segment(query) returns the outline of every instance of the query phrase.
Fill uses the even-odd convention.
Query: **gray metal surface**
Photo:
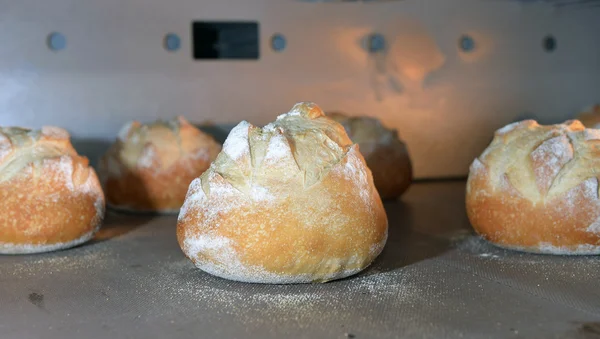
[[[71,250],[41,255],[0,257],[0,338],[296,338],[430,338],[453,337],[476,338],[600,338],[600,258],[549,256],[516,253],[496,248],[472,235],[464,210],[464,181],[414,184],[402,201],[386,203],[390,224],[390,239],[382,255],[367,271],[355,277],[323,284],[293,285],[261,285],[232,282],[213,277],[198,270],[182,255],[175,238],[175,217],[134,216],[109,213],[105,226],[92,243]]]

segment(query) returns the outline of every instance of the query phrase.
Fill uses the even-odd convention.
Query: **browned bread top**
[[[29,165],[33,165],[38,164],[45,159],[60,157],[64,155],[73,156],[78,156],[70,142],[68,132],[63,129],[56,127],[45,126],[40,130],[32,130],[16,127],[0,127],[0,182],[7,181],[20,173],[23,168]]]
[[[532,120],[526,120],[521,122],[508,125],[497,131],[492,142],[482,155],[474,161],[470,171],[475,172],[484,167],[487,169],[491,187],[499,189],[505,188],[507,182],[522,196],[535,203],[540,203],[558,197],[590,178],[595,178],[600,172],[600,131],[592,129],[587,129],[577,120],[568,121],[562,124],[543,126]]]
[[[167,169],[183,158],[198,159],[204,159],[208,161],[215,156],[221,148],[212,137],[202,132],[192,125],[183,117],[179,117],[166,121],[160,120],[146,124],[135,121],[125,124],[119,132],[117,140],[107,155],[109,162],[108,170],[110,176],[119,176],[121,171],[119,167],[123,166],[129,169],[146,169],[158,172]],[[115,160],[119,165],[114,164]]]

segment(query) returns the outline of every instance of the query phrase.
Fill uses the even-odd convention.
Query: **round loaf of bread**
[[[221,147],[213,138],[192,125],[181,116],[168,121],[158,121],[148,124],[142,124],[136,121],[126,124],[121,130],[116,141],[100,161],[99,176],[104,187],[108,206],[114,209],[133,212],[148,212],[177,213],[183,203],[189,184],[209,167],[211,161],[215,159]]]
[[[2,206],[0,213],[0,254],[40,253],[72,247],[91,239],[100,226],[104,215],[104,197],[95,172],[88,164],[88,159],[77,154],[70,142],[70,136],[65,130],[55,127],[44,127],[39,131],[35,131],[14,127],[0,128],[0,199]]]
[[[600,105],[594,105],[580,114],[578,118],[585,127],[590,128],[596,128],[594,129],[600,128]]]
[[[351,140],[359,145],[361,153],[365,159],[367,165],[372,172],[374,183],[382,199],[395,199],[402,195],[408,188],[412,181],[412,165],[406,145],[399,139],[397,131],[386,128],[377,118],[361,116],[357,117],[350,117],[338,112],[327,113],[329,117],[342,124]]]
[[[568,121],[563,124],[543,126],[532,120],[528,120],[508,125],[497,131],[491,144],[471,166],[467,185],[466,202],[468,216],[475,230],[486,239],[501,247],[529,252],[555,254],[600,254],[600,203],[598,185],[598,177],[600,173],[600,130],[587,129],[577,120]]]
[[[223,150],[207,171],[192,183],[178,219],[177,236],[184,253],[201,269],[211,274],[228,279],[259,283],[292,283],[323,282],[352,275],[367,267],[383,249],[387,238],[387,218],[380,198],[373,184],[371,175],[358,148],[347,136],[342,126],[325,116],[319,107],[310,103],[296,104],[289,113],[279,116],[276,121],[260,129],[244,121],[233,129],[224,144]]]

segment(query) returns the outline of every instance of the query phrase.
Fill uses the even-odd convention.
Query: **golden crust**
[[[220,146],[214,139],[190,124],[182,116],[166,122],[159,121],[146,125],[134,121],[124,126],[117,140],[101,160],[99,171],[109,206],[118,209],[143,212],[177,212],[182,205],[190,182],[204,172],[220,150]]]
[[[0,160],[0,200],[4,204],[0,219],[0,253],[34,253],[71,247],[90,239],[100,226],[104,215],[104,197],[94,170],[88,166],[87,158],[78,156],[70,144],[67,133],[63,130],[55,128],[45,128],[38,132],[21,129],[3,128],[0,133],[4,138],[0,145],[10,143],[10,152]]]
[[[574,252],[582,245],[600,246],[600,233],[594,233],[587,230],[600,216],[597,202],[590,202],[583,189],[576,188],[570,201],[557,198],[543,204],[535,204],[526,199],[515,197],[515,192],[501,191],[491,195],[480,195],[476,200],[471,196],[467,198],[467,211],[469,219],[477,232],[489,241],[504,247],[524,250],[534,252],[543,252],[545,248],[555,247],[569,249]],[[471,189],[492,190],[484,176],[476,176],[469,183]],[[572,213],[563,213],[564,210],[571,209],[573,205],[578,206]]]
[[[324,116],[317,106],[309,104],[299,104],[287,115],[280,116],[276,122],[261,129],[243,122],[232,131],[221,153],[210,169],[192,183],[180,215],[177,230],[178,240],[185,254],[201,269],[224,278],[249,282],[272,283],[293,283],[332,280],[352,275],[368,266],[381,251],[387,238],[387,218],[380,198],[374,187],[371,175],[356,145],[352,145],[340,126]],[[312,150],[310,155],[304,154],[303,149]]]
[[[116,209],[120,208],[137,211],[178,211],[183,203],[190,183],[208,168],[210,163],[204,160],[194,161],[184,159],[178,161],[165,170],[156,172],[150,169],[142,169],[134,170],[123,168],[119,178],[108,177],[105,181],[104,185],[109,206]]]
[[[585,129],[579,121],[569,121],[561,125],[541,126],[534,121],[529,120],[509,125],[497,131],[493,142],[471,166],[467,186],[466,204],[468,217],[475,230],[490,242],[503,247],[532,252],[558,254],[600,254],[600,202],[598,194],[598,174],[600,170],[600,131]]]
[[[600,105],[595,105],[590,108],[590,109],[585,111],[585,112],[580,113],[580,114],[577,119],[586,127],[589,128],[596,128],[594,129],[600,128]]]
[[[382,199],[395,199],[402,195],[408,188],[412,181],[412,165],[406,144],[401,141],[398,136],[396,130],[391,130],[384,127],[379,120],[371,117],[350,117],[338,112],[334,112],[326,114],[332,119],[342,124],[351,140],[359,144],[361,152],[368,166],[372,172],[375,185]]]

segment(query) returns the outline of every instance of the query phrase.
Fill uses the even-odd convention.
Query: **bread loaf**
[[[192,182],[178,220],[177,236],[183,252],[201,269],[214,275],[233,280],[262,283],[288,283],[321,282],[342,278],[357,273],[369,265],[381,251],[387,239],[387,218],[380,198],[373,185],[372,177],[357,146],[351,142],[341,125],[326,117],[319,107],[310,103],[296,104],[289,113],[279,116],[276,121],[260,129],[244,121],[233,129],[224,144],[222,152],[203,175]]]
[[[46,252],[75,246],[89,240],[100,227],[104,214],[104,196],[94,170],[89,167],[87,158],[78,155],[70,143],[70,136],[65,130],[55,127],[45,127],[38,131],[12,127],[0,128],[0,199],[2,206],[0,213],[0,253],[12,254]]]
[[[168,121],[158,121],[148,124],[142,124],[136,121],[126,124],[119,133],[118,138],[101,160],[99,174],[106,194],[109,207],[120,210],[139,212],[151,212],[176,213],[183,203],[188,187],[192,180],[204,172],[220,150],[220,145],[211,137],[190,124],[182,116]]]
[[[530,252],[556,254],[600,254],[600,204],[597,178],[600,174],[600,130],[587,129],[577,120],[568,121],[563,124],[543,126],[532,120],[527,120],[509,125],[497,131],[491,145],[471,165],[467,186],[466,202],[468,216],[475,230],[485,238],[498,246]]]
[[[350,117],[338,112],[334,112],[326,114],[332,119],[342,124],[351,140],[359,145],[361,153],[365,159],[367,165],[372,172],[374,183],[382,199],[395,199],[402,195],[408,188],[412,181],[412,166],[407,147],[399,138],[396,130],[388,129],[377,118],[362,116],[354,117]]]

